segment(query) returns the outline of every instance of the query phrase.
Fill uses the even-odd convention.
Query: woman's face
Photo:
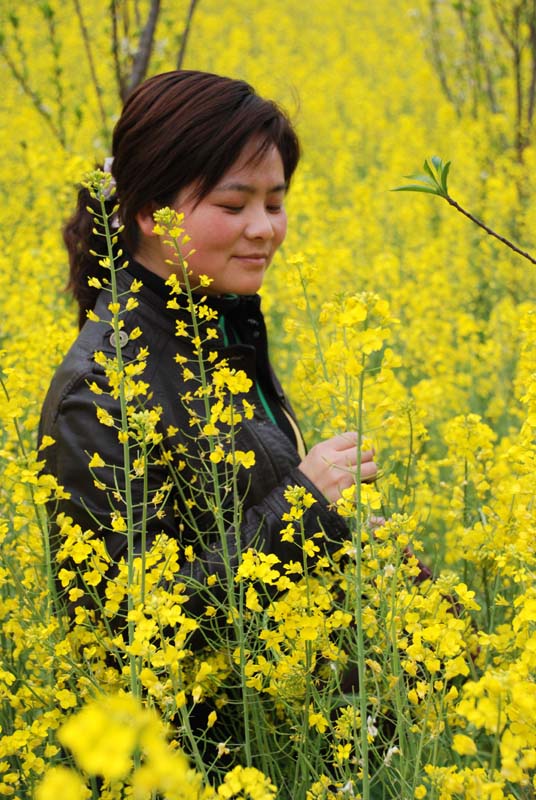
[[[277,249],[283,241],[286,233],[287,219],[283,204],[286,188],[282,159],[275,146],[271,146],[260,160],[251,160],[258,148],[258,142],[252,141],[244,149],[238,159],[209,194],[196,204],[188,188],[180,193],[172,208],[184,214],[184,227],[191,240],[189,244],[195,252],[188,257],[188,265],[192,275],[192,285],[196,285],[198,276],[205,275],[213,280],[206,290],[207,294],[253,294],[261,287],[265,273]],[[152,253],[145,253],[142,246],[138,255],[140,261],[165,278],[174,269],[165,261],[169,256],[162,245],[152,239]]]

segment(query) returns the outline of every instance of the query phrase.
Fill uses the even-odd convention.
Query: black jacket
[[[302,559],[302,550],[295,544],[281,540],[282,516],[290,507],[283,494],[288,485],[304,486],[317,500],[304,516],[304,528],[308,537],[322,530],[328,535],[323,546],[329,550],[337,548],[348,533],[342,518],[329,508],[325,498],[297,467],[301,459],[292,436],[292,427],[284,429],[287,416],[295,417],[269,364],[265,325],[260,308],[259,296],[208,299],[223,317],[235,343],[225,343],[220,323],[218,339],[210,342],[210,350],[217,350],[219,358],[226,357],[231,368],[244,370],[254,383],[246,398],[255,405],[254,418],[242,420],[236,438],[236,449],[255,452],[255,467],[238,471],[238,489],[243,509],[238,541],[242,551],[251,546],[277,555],[283,562]],[[111,357],[115,351],[109,323],[87,321],[54,377],[41,412],[40,437],[52,436],[56,443],[44,450],[46,472],[52,473],[71,495],[53,511],[67,514],[84,529],[99,531],[114,562],[127,554],[127,535],[105,529],[110,525],[110,501],[106,493],[95,486],[87,467],[91,456],[96,451],[108,465],[123,465],[123,451],[115,429],[101,424],[96,417],[96,404],[117,419],[119,403],[110,396],[108,379],[93,358],[96,350]],[[180,397],[186,391],[176,356],[193,357],[192,340],[176,336],[177,321],[191,322],[191,315],[186,309],[170,310],[163,294],[144,285],[136,296],[139,306],[126,314],[124,331],[127,336],[138,326],[143,336],[126,340],[121,352],[126,362],[135,358],[140,347],[148,347],[147,367],[141,378],[150,385],[149,406],[162,406],[160,425],[165,450],[174,453],[184,445],[188,452],[185,469],[180,475],[185,490],[173,486],[159,516],[150,517],[147,526],[147,545],[161,532],[179,538],[182,546],[191,545],[198,558],[183,565],[181,574],[204,583],[208,574],[225,575],[221,536],[217,531],[214,515],[208,508],[187,509],[188,487],[194,485],[202,456],[199,439],[192,436],[188,413]],[[149,492],[153,492],[169,479],[169,468],[162,462],[149,468]],[[135,536],[139,548],[143,481],[135,480],[133,486],[136,507]],[[108,485],[124,486],[121,472],[109,467],[95,470],[98,478]],[[226,553],[233,567],[237,560],[237,533],[229,522]],[[109,317],[110,294],[102,290],[94,310],[103,321]],[[133,276],[125,269],[117,274],[119,290],[127,293]],[[193,592],[188,605],[193,614],[201,613],[202,600]],[[221,514],[230,521],[234,497],[228,493]],[[100,386],[104,394],[95,394],[89,384]],[[192,512],[195,516],[195,526],[190,525]],[[53,552],[59,544],[53,539]]]

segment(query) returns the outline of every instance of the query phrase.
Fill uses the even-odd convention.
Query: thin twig
[[[177,63],[177,69],[182,69],[186,52],[186,48],[191,27],[191,24],[194,12],[198,3],[198,0],[190,0],[190,2],[185,25],[181,39],[181,43]]]
[[[103,91],[97,76],[89,34],[83,16],[79,0],[73,0],[78,20],[91,75],[92,80],[95,90],[101,118],[103,131],[108,139],[108,131],[106,114],[103,103]]]
[[[63,141],[67,141],[65,126],[65,116],[66,110],[62,77],[62,67],[60,62],[61,48],[61,42],[57,35],[57,31],[55,13],[51,6],[46,3],[39,5],[48,30],[48,34],[53,63],[53,67],[50,74],[50,82],[55,91],[57,107],[57,124],[62,136]]]
[[[142,82],[146,74],[152,50],[155,30],[160,10],[160,0],[152,0],[148,16],[147,21],[140,37],[138,49],[135,55],[132,70],[127,88],[127,95]]]
[[[50,113],[43,104],[40,97],[29,85],[25,77],[17,68],[10,56],[4,48],[0,46],[0,52],[3,57],[13,76],[19,84],[24,93],[28,96],[37,111],[45,120],[54,135],[58,140],[63,148],[66,148],[66,142],[62,131],[55,124]]]
[[[536,264],[536,259],[527,252],[522,250],[510,241],[490,228],[469,212],[467,211],[448,195],[443,195],[449,204],[490,235],[498,240],[513,251],[530,261],[531,263]]]
[[[112,54],[114,63],[116,80],[119,94],[122,101],[126,100],[125,81],[121,67],[121,63],[119,55],[119,40],[117,18],[117,4],[116,0],[111,0],[111,4],[110,8],[112,20]]]
[[[533,0],[528,22],[529,32],[529,37],[530,57],[531,61],[530,72],[529,96],[527,114],[527,121],[529,133],[532,127],[536,97],[536,2]]]

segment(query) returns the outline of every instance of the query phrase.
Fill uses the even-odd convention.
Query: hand
[[[305,475],[330,502],[336,502],[341,496],[343,490],[353,485],[356,481],[358,459],[359,455],[357,447],[358,436],[357,432],[347,432],[319,443],[312,448],[299,465],[300,469]],[[361,481],[366,482],[372,481],[377,477],[378,468],[374,460],[374,448],[360,453],[361,475]]]

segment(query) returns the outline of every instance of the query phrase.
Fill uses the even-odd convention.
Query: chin
[[[259,281],[257,282],[248,284],[247,286],[243,286],[240,290],[236,290],[235,293],[241,295],[252,295],[258,293],[262,286],[264,281]]]
[[[259,291],[263,284],[264,275],[254,278],[250,277],[247,279],[236,283],[233,287],[228,289],[226,293],[230,293],[240,295],[250,295],[255,294]]]

